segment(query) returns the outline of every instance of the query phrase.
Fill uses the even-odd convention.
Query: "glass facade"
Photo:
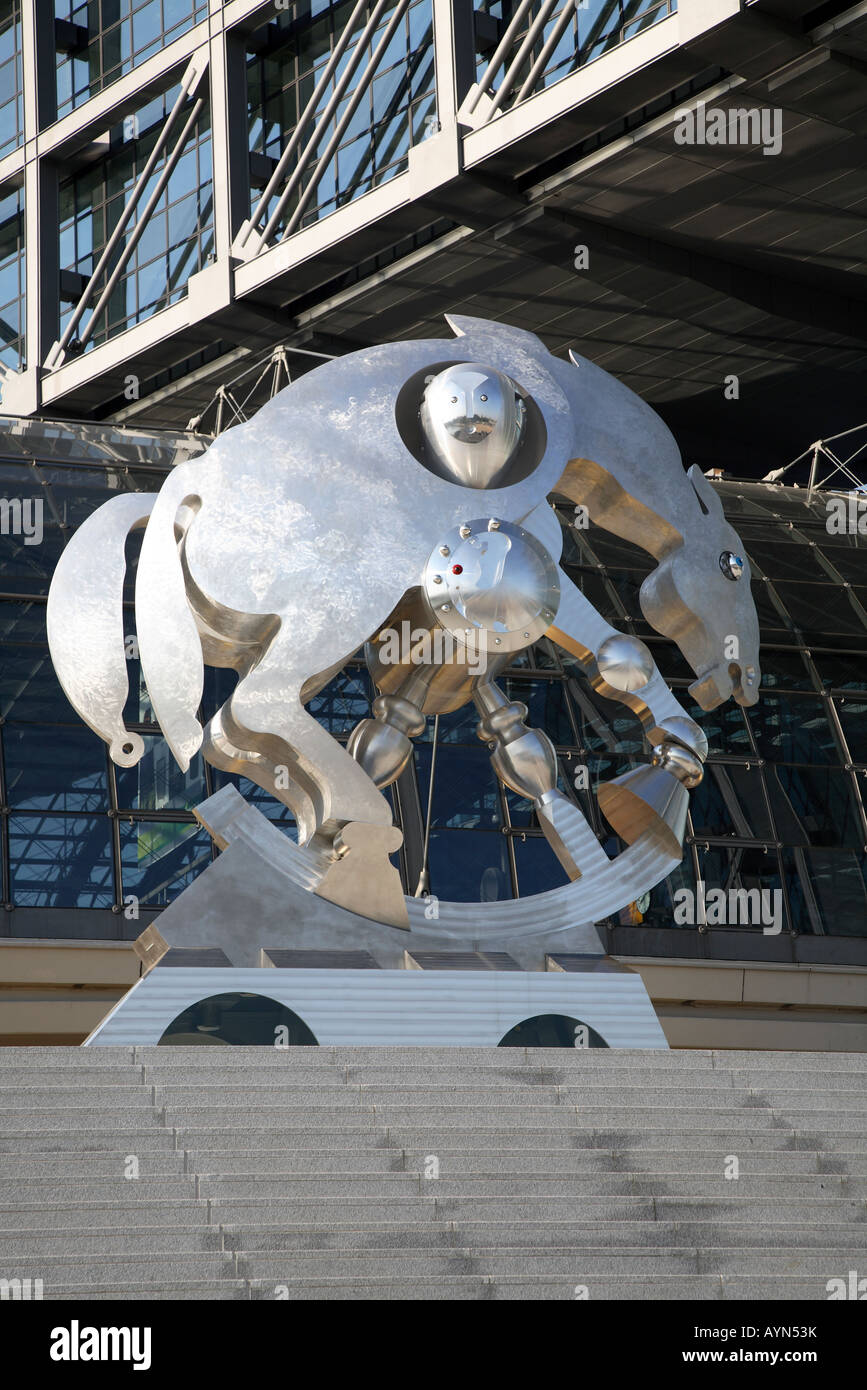
[[[161,52],[165,47],[207,16],[207,0],[55,0],[55,16],[69,27],[58,43],[57,64],[57,115],[63,116],[145,61]]]
[[[590,63],[674,13],[677,8],[677,0],[580,0],[576,5],[556,5],[530,46],[525,51],[505,106],[512,104],[551,39],[553,45],[525,97],[542,90]],[[524,21],[515,32],[511,46],[504,58],[504,65],[494,77],[494,87],[521,50],[529,31],[542,9],[542,2],[531,4]],[[518,7],[514,0],[477,0],[475,8],[498,22],[498,32],[504,33]],[[491,56],[492,48],[477,57],[477,78],[481,80]],[[566,21],[566,7],[570,11]]]
[[[391,0],[367,34],[372,3],[355,19],[351,38],[318,96],[312,118],[299,135],[293,161],[257,219],[260,230],[275,213],[281,193],[289,194],[268,237],[270,241],[310,225],[407,170],[410,150],[438,131],[432,0]],[[215,256],[210,116],[207,104],[108,301],[89,328],[96,301],[117,261],[109,260],[81,323],[88,325],[88,351],[184,297],[189,279]],[[333,55],[346,36],[354,0],[286,0],[245,36],[250,211],[256,208],[277,162],[292,138]],[[73,141],[68,158],[58,156],[61,293],[56,336],[62,336],[82,292],[124,211],[135,183],[150,156],[179,88],[141,100],[143,104],[83,145]],[[48,81],[56,64],[56,113],[40,96],[40,123],[45,128],[73,112],[207,18],[207,0],[53,0],[54,32],[41,30],[40,44],[48,46]],[[568,10],[568,20],[534,84],[537,89],[564,76],[673,12],[675,0],[583,0]],[[24,333],[24,234],[22,172],[16,167],[15,176],[0,188],[0,363],[18,372],[27,366]],[[0,159],[24,146],[21,0],[0,0]],[[117,248],[139,236],[140,218],[186,117],[183,111]],[[567,9],[557,5],[525,57],[521,84]],[[504,29],[515,12],[515,0],[496,0],[476,6]],[[541,7],[534,3],[515,39],[513,56]],[[68,355],[82,350],[74,335]],[[477,54],[480,76],[488,59]],[[244,102],[243,81],[237,99]]]
[[[21,42],[21,0],[1,0],[0,5],[0,159],[22,144],[24,136],[23,121],[23,80]]]
[[[679,887],[782,890],[786,931],[843,936],[867,935],[867,828],[863,804],[867,787],[867,566],[864,536],[828,534],[824,495],[759,484],[722,483],[718,491],[749,555],[763,631],[761,703],[747,712],[731,703],[705,715],[689,699],[690,672],[676,649],[641,619],[637,591],[652,562],[639,549],[597,530],[574,530],[572,508],[562,507],[565,569],[602,614],[617,627],[647,640],[662,672],[709,737],[710,751],[704,783],[693,793],[683,863],[662,885],[619,915],[619,923],[674,927],[674,893]],[[55,678],[45,638],[45,603],[51,575],[64,543],[87,515],[118,490],[156,491],[171,464],[204,448],[199,437],[0,419],[0,703],[0,867],[4,904],[58,910],[51,936],[76,935],[76,908],[105,912],[106,935],[135,938],[143,924],[122,914],[131,896],[145,909],[167,905],[216,853],[191,810],[226,779],[197,757],[185,775],[177,768],[154,725],[130,641],[128,720],[149,746],[136,769],[114,768],[101,741],[76,719]],[[439,721],[431,807],[430,886],[439,898],[486,901],[535,894],[566,880],[539,828],[531,805],[500,786],[475,732],[476,714],[466,708]],[[596,694],[575,661],[543,639],[502,677],[506,692],[528,706],[528,722],[547,731],[559,752],[561,790],[577,800],[609,854],[622,848],[597,810],[597,786],[647,757],[636,716]],[[340,740],[368,713],[373,693],[363,661],[356,658],[310,703],[311,712]],[[414,769],[393,802],[398,823],[411,800],[423,817],[430,790],[433,720],[417,743]],[[207,720],[230,694],[235,673],[207,668],[201,716]],[[266,793],[240,779],[236,785],[289,835],[296,834],[290,812]],[[126,620],[131,635],[135,545],[130,541]],[[0,911],[0,934],[11,932],[11,913]],[[78,934],[93,936],[92,916]]]
[[[25,289],[24,218],[24,197],[22,188],[9,188],[5,193],[0,190],[0,363],[15,371],[23,369],[25,362],[24,293]]]
[[[190,275],[204,268],[214,251],[211,140],[207,107],[199,117],[118,282],[87,346],[91,348],[182,298]],[[149,158],[179,89],[175,87],[164,95],[151,100],[111,133],[111,153],[60,184],[60,266],[89,279],[107,242],[120,219],[133,186]],[[132,236],[175,142],[171,136],[141,195],[125,238]],[[62,333],[75,305],[63,305],[60,324]],[[177,118],[175,140],[188,114],[185,107]]]
[[[298,225],[306,226],[407,169],[408,149],[437,130],[431,0],[414,0],[397,26],[315,187]],[[278,159],[305,109],[344,30],[353,7],[351,0],[336,4],[308,0],[278,14],[266,52],[250,55],[248,62],[249,149],[256,154]],[[320,117],[350,64],[359,62],[329,121],[315,123],[316,138],[305,162],[305,171],[277,226],[285,228],[307,191],[317,161],[324,153],[360,87],[364,87],[364,70],[394,17],[395,5],[388,5],[366,44],[359,43],[369,15],[364,12],[355,25],[353,37],[318,99],[315,116]],[[303,151],[315,129],[310,123],[298,151]],[[251,208],[257,204],[262,187],[251,187]],[[279,188],[266,210],[269,218],[279,197]]]

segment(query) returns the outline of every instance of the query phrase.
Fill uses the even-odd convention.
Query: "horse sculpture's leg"
[[[566,800],[557,787],[558,767],[555,749],[546,734],[526,726],[527,706],[519,701],[510,701],[497,684],[492,679],[476,686],[473,693],[474,704],[482,717],[476,734],[491,750],[491,763],[498,778],[513,791],[533,802],[544,834],[570,879],[576,879],[593,867],[598,868],[605,857],[598,845],[592,846],[587,836],[581,840],[580,865],[572,847],[567,846],[556,825],[556,804]]]
[[[393,824],[391,807],[353,757],[300,703],[300,685],[287,676],[298,663],[291,632],[278,634],[253,671],[243,677],[221,715],[226,747],[242,750],[244,759],[258,753],[261,765],[245,766],[243,771],[300,814],[292,791],[299,788],[302,794],[301,821],[305,820],[304,807],[311,808],[301,838],[309,840],[315,833],[316,848],[329,848],[331,863],[316,893],[361,915],[407,928],[408,916],[399,875],[389,858],[401,845],[402,834]]]
[[[654,750],[654,766],[670,776],[672,796],[677,792],[684,819],[686,800],[683,790],[701,782],[703,761],[707,754],[707,741],[699,726],[687,716],[658,671],[648,648],[640,640],[617,631],[603,619],[570,579],[560,571],[561,597],[557,615],[546,635],[579,660],[596,690],[607,698],[626,704],[638,717]],[[599,802],[610,825],[629,844],[655,820],[661,835],[671,843],[670,829],[661,824],[661,817],[649,806],[637,820],[635,814],[640,779],[646,776],[646,768],[638,768],[600,789]]]

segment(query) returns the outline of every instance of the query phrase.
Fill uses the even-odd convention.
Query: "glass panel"
[[[145,737],[145,752],[140,762],[132,768],[115,768],[118,807],[124,809],[155,811],[168,810],[191,810],[207,797],[204,764],[200,753],[194,757],[186,773],[182,772],[163,737]]]
[[[804,855],[810,886],[818,906],[825,933],[840,936],[867,936],[867,856],[858,852],[808,850]]]
[[[71,721],[76,717],[56,678],[47,646],[17,644],[0,642],[0,718],[24,721],[56,722]],[[6,605],[0,603],[0,613]]]
[[[781,765],[765,767],[766,782],[779,838],[786,844],[821,847],[863,848],[864,837],[851,775],[842,770],[834,768],[785,767]]]
[[[821,642],[823,632],[834,632],[853,635],[863,641],[865,626],[843,594],[830,583],[826,585],[814,585],[776,582],[775,588],[793,622],[806,634],[816,634],[816,642]]]
[[[864,579],[864,555],[865,547],[863,541],[859,546],[854,536],[847,544],[841,536],[838,541],[823,536],[820,543],[822,553],[845,582],[860,584]]]
[[[484,829],[502,825],[503,819],[499,785],[491,765],[489,752],[481,746],[455,748],[443,745],[438,749],[435,768],[432,824],[436,826]],[[421,803],[426,809],[431,761],[431,745],[419,744],[416,750],[416,766]]]
[[[95,734],[81,726],[59,727],[8,724],[2,729],[8,805],[26,810],[89,811],[107,810],[109,805],[105,746]]]
[[[780,863],[776,852],[755,848],[727,847],[711,845],[707,850],[702,847],[699,851],[700,870],[707,897],[707,925],[713,929],[730,928],[763,932],[764,928],[779,925],[784,932],[789,926],[782,895]],[[750,898],[733,899],[730,895],[741,890],[760,890]],[[724,891],[725,899],[709,898],[713,889]]]
[[[556,745],[574,744],[575,734],[568,712],[566,694],[562,680],[532,680],[508,677],[501,683],[509,699],[525,704],[528,709],[527,723],[530,727],[543,731]]]
[[[762,645],[760,652],[761,680],[763,692],[766,687],[780,687],[797,690],[811,690],[815,688],[805,660],[800,652],[775,649]]]
[[[685,924],[675,920],[675,895],[680,889],[687,888],[694,894],[695,890],[692,855],[687,850],[680,865],[660,884],[611,919],[612,925],[644,925],[664,928],[683,927],[694,929],[693,924]]]
[[[825,687],[833,689],[842,689],[867,690],[867,665],[863,652],[855,653],[835,653],[812,650],[811,658]]]
[[[430,840],[430,871],[431,893],[444,901],[495,901],[513,898],[506,837],[499,833],[477,833],[459,830],[432,830]]]
[[[706,766],[703,782],[690,794],[690,810],[696,838],[729,836],[746,839],[762,835],[775,839],[768,819],[760,769],[727,764],[712,763]]]
[[[859,763],[867,762],[867,700],[840,696],[834,702],[852,760]]]
[[[815,547],[804,541],[793,545],[794,536],[787,540],[776,538],[779,528],[769,531],[760,532],[748,541],[743,537],[749,558],[756,568],[773,580],[827,581],[827,573],[820,564]]]
[[[210,836],[196,824],[172,822],[126,822],[121,819],[119,823],[124,895],[135,895],[142,906],[156,907],[166,905],[177,897],[212,860]]]
[[[36,815],[11,815],[9,819],[10,863],[13,902],[19,907],[109,908],[115,900],[111,846],[111,824],[107,817],[94,818]]]
[[[518,895],[524,897],[548,891],[569,882],[568,876],[543,835],[529,836],[514,835],[512,839],[518,884]]]
[[[775,762],[804,763],[823,763],[840,762],[842,758],[829,722],[825,702],[819,697],[780,694],[775,692],[764,692],[760,701],[747,712],[760,755]]]

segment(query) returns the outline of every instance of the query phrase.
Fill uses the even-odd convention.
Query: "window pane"
[[[513,839],[519,896],[526,897],[558,887],[568,882],[568,876],[543,835],[522,837],[516,834]]]
[[[124,895],[134,894],[143,906],[164,906],[178,896],[211,861],[211,843],[209,835],[196,824],[164,822],[121,822],[120,829]]]
[[[829,722],[825,702],[817,697],[779,694],[775,692],[764,692],[760,701],[748,711],[748,716],[760,755],[775,762],[804,763],[839,763],[842,759]]]
[[[862,853],[854,853],[812,850],[805,853],[810,884],[818,904],[825,933],[842,936],[867,936],[867,857]]]
[[[88,729],[81,727],[57,727],[9,724],[3,730],[8,805],[21,809],[65,811],[96,811],[109,809],[106,754],[102,741]]]
[[[498,783],[486,749],[479,745],[475,747],[439,747],[435,764],[432,824],[438,826],[482,829],[502,825],[502,807]],[[416,765],[422,807],[426,809],[431,761],[431,745],[417,746]]]
[[[445,901],[498,901],[512,897],[506,837],[501,834],[446,830],[433,830],[430,839],[430,871],[431,893]]]
[[[34,815],[14,815],[9,817],[11,885],[14,904],[21,907],[108,908],[115,902],[111,845],[111,826],[108,817],[93,818]]]
[[[840,769],[777,766],[766,766],[765,771],[773,815],[779,837],[785,844],[821,847],[836,846],[859,848],[863,847],[864,836],[850,774]]]
[[[190,810],[207,797],[203,759],[199,753],[194,757],[187,772],[182,772],[164,739],[160,737],[146,737],[144,754],[140,762],[132,768],[115,768],[117,799],[119,808],[154,811],[165,810]]]

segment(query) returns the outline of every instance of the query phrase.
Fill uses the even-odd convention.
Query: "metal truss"
[[[802,471],[809,457],[809,473],[806,485],[808,490],[808,502],[817,489],[826,488],[839,473],[851,484],[853,491],[867,492],[867,482],[855,472],[851,466],[856,459],[867,452],[867,422],[811,444],[788,464],[767,474],[762,481],[773,483],[781,482],[790,470],[801,464]],[[839,445],[832,450],[831,445],[842,439],[849,439],[857,435],[861,440],[852,451],[841,458],[844,451]],[[830,471],[820,478],[819,474],[823,463],[830,466]]]
[[[270,400],[292,382],[289,360],[290,350],[284,345],[279,345],[268,354],[227,382],[220,384],[203,410],[188,422],[186,430],[209,434],[215,437],[231,426],[246,421],[266,400]],[[317,353],[307,350],[291,349],[291,353],[322,360],[331,360],[332,354]],[[213,429],[206,431],[205,423],[212,409],[214,413]]]

